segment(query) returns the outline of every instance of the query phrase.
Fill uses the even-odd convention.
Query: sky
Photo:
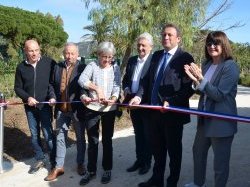
[[[88,32],[83,29],[84,26],[91,25],[91,21],[88,18],[88,10],[86,9],[82,0],[41,0],[37,1],[33,0],[0,0],[0,5],[12,7],[16,7],[34,12],[38,10],[41,12],[45,13],[49,12],[54,16],[60,15],[64,22],[64,30],[69,34],[68,42],[74,42],[76,43],[81,41],[81,37]],[[235,29],[225,30],[225,32],[231,41],[241,43],[250,43],[250,12],[249,14],[250,1],[246,0],[231,0],[232,3],[228,10],[216,18],[211,21],[208,25],[212,30],[223,30],[233,24],[239,22],[244,26]],[[208,15],[219,5],[222,0],[213,0],[214,3],[210,5],[208,11]]]

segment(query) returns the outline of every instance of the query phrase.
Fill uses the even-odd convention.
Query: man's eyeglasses
[[[212,46],[216,47],[222,43],[219,41],[211,41],[206,43],[206,47],[211,47]]]

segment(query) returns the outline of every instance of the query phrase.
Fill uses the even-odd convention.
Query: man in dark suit
[[[172,106],[189,108],[189,99],[193,93],[191,86],[192,82],[186,75],[184,69],[184,64],[189,64],[194,61],[193,57],[188,53],[182,50],[178,45],[181,40],[181,35],[179,29],[173,24],[166,24],[162,31],[162,44],[164,48],[163,50],[156,51],[153,55],[150,68],[140,87],[136,95],[130,102],[130,104],[140,104],[142,96],[147,95],[148,104],[162,106]],[[170,159],[169,168],[170,166],[170,174],[167,180],[167,187],[177,187],[177,181],[178,183],[181,168],[182,152],[182,143],[183,125],[190,122],[190,116],[191,115],[171,112],[165,112],[157,110],[152,110],[150,114],[150,139],[152,147],[152,151],[155,161],[152,177],[148,181],[140,183],[138,187],[163,187],[164,183],[164,174],[166,162],[167,152]]]
[[[144,78],[149,68],[152,55],[151,53],[153,46],[153,37],[148,33],[142,33],[137,39],[137,47],[138,55],[134,56],[130,58],[127,65],[126,70],[122,83],[125,98],[124,103],[128,102],[132,97],[134,97],[136,92],[138,91],[140,80]],[[131,167],[127,168],[127,172],[133,172],[139,169],[139,174],[141,175],[146,173],[150,170],[152,154],[149,144],[149,139],[148,120],[147,116],[148,116],[147,111],[142,109],[136,109],[130,111],[130,115],[133,125],[135,134],[136,154],[136,160]],[[142,99],[142,103],[145,102],[143,97]]]

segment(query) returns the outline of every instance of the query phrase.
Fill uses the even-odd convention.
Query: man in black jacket
[[[163,28],[161,35],[162,37],[162,45],[164,49],[154,52],[151,61],[151,65],[148,72],[143,81],[142,85],[134,98],[132,99],[131,104],[139,104],[143,94],[147,98],[148,104],[162,106],[172,106],[189,108],[189,99],[194,92],[191,86],[192,85],[192,81],[186,74],[184,70],[184,65],[189,64],[194,61],[193,57],[188,53],[182,50],[179,46],[181,39],[181,33],[177,26],[173,24],[166,24]],[[152,152],[155,160],[152,177],[148,181],[140,183],[138,187],[163,187],[164,183],[164,176],[167,153],[169,156],[170,161],[169,165],[170,173],[167,179],[167,187],[176,187],[179,179],[181,167],[182,153],[182,143],[183,125],[190,122],[190,115],[172,112],[165,112],[156,110],[152,110],[150,114],[150,139],[152,147]]]
[[[122,84],[124,91],[124,98],[125,96],[124,102],[129,101],[135,94],[138,91],[140,80],[142,80],[146,74],[149,68],[151,59],[152,58],[153,38],[150,34],[146,32],[142,34],[137,38],[137,47],[138,55],[130,57],[126,68],[126,72],[123,78]],[[140,109],[130,110],[130,115],[133,125],[135,134],[136,154],[136,160],[131,167],[127,168],[127,172],[133,172],[138,170],[140,175],[144,174],[148,172],[150,168],[152,155],[151,150],[149,143],[149,134],[148,123],[149,119],[147,118],[149,110]],[[143,97],[141,104],[146,102]]]
[[[32,174],[36,172],[45,165],[45,157],[42,146],[41,141],[40,132],[41,128],[47,144],[48,149],[50,153],[50,161],[53,166],[55,152],[53,148],[54,142],[53,130],[52,125],[52,111],[51,107],[47,104],[41,103],[40,102],[48,101],[52,102],[55,100],[55,96],[53,88],[50,82],[51,74],[56,63],[55,61],[47,57],[41,55],[40,51],[40,47],[37,41],[32,39],[25,41],[24,51],[27,58],[19,64],[16,69],[15,78],[15,83],[14,88],[17,95],[22,99],[25,104],[24,106],[31,135],[31,139],[33,148],[34,149],[36,162],[30,169],[28,172]]]
[[[64,174],[64,161],[66,153],[66,147],[67,133],[71,122],[73,123],[76,135],[77,147],[77,171],[79,175],[84,175],[86,171],[84,164],[85,156],[86,143],[85,142],[85,125],[83,121],[84,111],[85,110],[84,105],[80,102],[80,94],[81,88],[78,83],[79,76],[84,69],[86,64],[81,64],[77,59],[79,54],[78,47],[73,43],[68,43],[64,46],[64,50],[63,52],[65,61],[59,63],[55,66],[52,80],[52,84],[54,88],[56,96],[56,100],[61,103],[56,104],[55,110],[56,124],[56,165],[44,180],[49,181],[56,179],[60,175]]]

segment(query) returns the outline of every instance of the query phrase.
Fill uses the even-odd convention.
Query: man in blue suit
[[[164,49],[155,52],[152,57],[150,67],[148,73],[142,82],[142,85],[136,94],[136,96],[131,100],[130,104],[139,104],[142,97],[147,97],[148,104],[162,106],[172,106],[189,108],[189,99],[193,93],[191,79],[185,74],[184,67],[185,64],[189,64],[194,61],[193,57],[188,53],[182,50],[179,46],[181,39],[181,35],[179,29],[173,24],[168,24],[164,26],[161,34],[162,36],[162,45]],[[190,122],[190,116],[191,115],[171,112],[165,112],[157,110],[152,110],[150,113],[150,124],[149,128],[150,136],[150,140],[152,147],[152,152],[155,160],[152,177],[148,181],[140,183],[138,187],[163,187],[164,183],[164,174],[166,163],[167,152],[170,159],[169,168],[170,166],[170,174],[167,180],[167,187],[177,187],[181,168],[182,152],[182,143],[183,125]]]
[[[122,83],[125,98],[124,103],[128,103],[131,98],[135,96],[135,93],[138,91],[140,80],[144,78],[149,68],[152,55],[151,51],[153,47],[153,38],[150,34],[146,32],[142,34],[137,38],[137,47],[138,55],[134,56],[130,58],[127,65],[126,70]],[[151,161],[152,155],[151,150],[149,144],[149,139],[148,120],[147,116],[148,111],[141,109],[130,110],[130,115],[133,125],[135,134],[136,154],[136,160],[131,167],[127,168],[127,172],[133,172],[139,169],[139,173],[140,175],[144,174],[148,172],[151,166]],[[142,103],[145,102],[143,97],[142,99]]]

